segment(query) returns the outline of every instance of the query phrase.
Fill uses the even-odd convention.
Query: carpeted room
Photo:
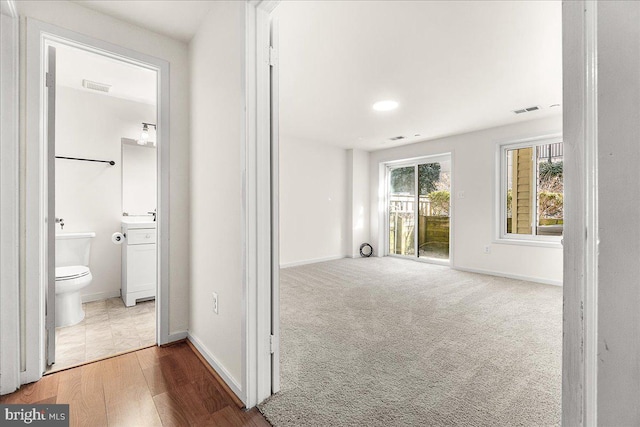
[[[280,337],[281,390],[260,408],[274,426],[309,425],[555,425],[560,423],[562,312],[562,106],[561,6],[546,2],[453,3],[449,2],[313,2],[281,4],[276,11],[279,22],[280,123],[279,160]],[[361,259],[359,249],[365,241],[373,246],[373,257]],[[433,256],[434,245],[446,245],[446,251]],[[440,229],[424,232],[437,219]],[[436,198],[445,195],[441,206],[434,210]],[[388,102],[390,109],[379,109],[379,102]],[[357,20],[359,32],[351,31]]]
[[[457,271],[445,267],[386,257],[380,258],[346,259],[288,268],[281,271],[281,391],[259,407],[274,426],[330,426],[382,425],[395,426],[448,425],[560,425],[562,314],[562,287]]]

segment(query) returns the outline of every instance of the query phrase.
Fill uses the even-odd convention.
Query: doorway
[[[425,158],[407,163],[387,165],[387,204],[388,208],[387,227],[387,254],[414,258],[426,261],[441,263],[448,263],[450,258],[451,234],[451,155],[447,154],[441,156]]]
[[[56,234],[64,234],[68,231],[79,231],[82,236],[73,242],[77,247],[82,239],[103,240],[103,248],[115,248],[114,242],[128,244],[153,243],[156,247],[151,259],[153,295],[139,296],[135,299],[137,310],[145,311],[151,324],[145,332],[144,345],[169,342],[168,325],[169,203],[168,190],[169,150],[169,66],[168,62],[41,22],[27,18],[27,87],[39,89],[27,92],[27,145],[34,148],[27,151],[26,291],[23,301],[25,308],[25,380],[36,381],[56,362],[56,279],[57,255],[62,259],[66,256],[58,252]],[[102,116],[90,124],[80,119],[83,109],[92,110],[83,103],[71,102],[72,107],[77,109],[73,121],[76,126],[85,126],[81,139],[90,140],[105,130],[116,132],[109,137],[114,151],[111,156],[76,155],[70,151],[62,153],[56,145],[56,108],[63,106],[55,98],[67,89],[56,94],[56,61],[58,57],[56,49],[87,55],[106,64],[142,70],[154,79],[146,84],[157,104],[145,113],[145,119],[123,113],[118,117],[129,124],[123,127],[115,126]],[[56,165],[60,171],[71,168],[88,168],[96,179],[109,175],[118,183],[111,205],[117,208],[109,217],[116,225],[111,224],[108,230],[94,231],[77,216],[81,209],[73,209],[67,218],[55,210],[62,207],[56,205]],[[123,138],[133,139],[139,147],[145,145],[155,159],[155,206],[144,212],[125,212],[122,194],[122,181],[126,176],[121,169]],[[75,299],[76,304],[85,304],[84,313],[90,312],[87,305],[96,301],[121,301],[117,308],[125,312],[125,303],[122,298],[127,276],[119,271],[126,249],[119,248],[120,256],[111,259],[111,267],[118,272],[110,284],[114,289],[90,290],[90,284]],[[138,334],[136,343],[119,333],[119,349],[114,345],[108,354],[89,355],[85,347],[85,361],[97,359],[141,346],[143,342]],[[108,82],[86,78],[82,89],[93,95],[115,100],[97,92],[109,93]],[[89,254],[87,265],[73,264],[84,267],[83,271],[66,272],[64,279],[86,281],[94,261]],[[112,186],[94,187],[89,193],[107,198],[107,192],[113,190]],[[129,241],[115,233],[129,234],[136,239]],[[104,306],[100,318],[109,317],[109,310]],[[66,199],[82,199],[82,195],[77,192]],[[154,298],[156,303],[136,304]],[[131,87],[145,85],[138,80]],[[138,229],[129,233],[125,226]],[[124,213],[143,214],[144,218]],[[119,93],[130,94],[133,88]],[[108,324],[112,341],[114,335]],[[139,227],[151,224],[146,230]],[[83,363],[77,356],[75,362]]]
[[[49,200],[53,199],[55,223],[54,238],[54,290],[49,286],[46,291],[55,293],[55,298],[47,298],[47,317],[55,317],[55,337],[50,344],[55,350],[47,358],[48,372],[156,344],[155,297],[157,293],[156,267],[157,157],[157,72],[61,43],[52,43],[48,48],[48,55],[55,51],[55,70],[49,70],[50,80],[47,89],[55,93],[53,151],[55,155],[53,171],[53,194],[49,194]]]
[[[270,17],[269,14],[273,8],[273,3],[269,1],[269,8],[265,7],[261,10],[262,4],[256,8],[258,19],[255,27],[251,26],[250,30],[258,32],[257,40],[259,48],[250,59],[255,57],[258,64],[266,63],[267,65],[258,68],[256,75],[251,74],[252,77],[255,77],[258,83],[258,93],[268,92],[269,84],[269,80],[263,76],[267,75],[267,68],[275,66],[269,61],[259,61],[263,59],[264,52],[269,52],[268,38],[266,35]],[[249,315],[249,320],[254,320],[262,313],[268,313],[268,309],[272,309],[274,312],[279,309],[278,302],[271,298],[271,302],[268,298],[258,298],[259,306],[258,315]],[[269,109],[267,108],[269,99],[257,97],[255,105],[258,116],[258,121],[263,123],[268,122],[268,117]],[[426,258],[420,256],[419,250],[415,249],[419,239],[414,236],[418,227],[414,227],[413,236],[414,240],[413,245],[407,245],[408,249],[413,251],[413,254],[405,256],[413,256],[417,258]],[[261,127],[257,126],[258,134],[255,139],[258,141],[268,140],[269,130],[268,126]],[[386,222],[384,216],[388,217],[388,203],[387,206],[381,206],[381,217],[378,223],[382,226]],[[381,237],[380,242],[387,243],[386,247],[382,250],[387,251],[389,247],[388,242],[388,238],[383,238],[384,234],[389,235],[388,229],[380,232]],[[269,163],[269,157],[266,155],[258,158],[260,165],[266,168]],[[271,290],[278,289],[278,281],[272,275]],[[272,195],[271,203],[277,203],[278,197],[278,193],[273,190]],[[420,196],[416,190],[417,184],[414,189],[415,194],[409,194],[414,200],[419,198]],[[381,188],[380,194],[383,198],[387,195]],[[269,337],[273,343],[274,338],[278,340],[278,335]],[[460,191],[459,198],[464,198],[464,193]],[[277,229],[278,223],[272,224],[273,229]],[[255,35],[248,30],[248,36]],[[277,257],[277,254],[271,253],[272,257]],[[255,289],[250,284],[249,290]],[[417,207],[419,200],[414,202]],[[271,140],[277,143],[277,138]],[[414,164],[414,174],[417,175]],[[382,214],[387,209],[387,215]],[[264,291],[263,289],[258,287],[259,291]],[[250,356],[247,360],[253,360]],[[263,335],[259,335],[266,339],[267,338]],[[384,176],[384,169],[381,174]],[[260,354],[257,359],[263,356]],[[483,253],[487,253],[486,248]],[[271,164],[272,168],[275,165]],[[313,118],[317,120],[318,117]],[[278,66],[276,61],[276,66]],[[388,159],[383,160],[388,161]]]

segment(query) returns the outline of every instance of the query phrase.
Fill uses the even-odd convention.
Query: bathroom
[[[157,76],[156,71],[84,50],[61,44],[56,46],[55,129],[55,212],[56,219],[55,260],[56,279],[55,316],[55,363],[49,367],[51,371],[62,369],[156,344],[157,246],[156,214],[157,210]]]

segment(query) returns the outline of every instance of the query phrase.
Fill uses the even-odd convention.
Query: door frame
[[[565,208],[572,220],[565,223],[563,238],[564,253],[563,302],[562,399],[562,425],[597,426],[597,386],[598,340],[597,321],[598,303],[598,103],[597,69],[598,65],[597,2],[590,0],[570,1],[564,0],[562,5],[563,45],[563,134],[565,157],[564,185],[569,197],[565,197]]]
[[[20,386],[20,350],[21,346],[20,331],[20,279],[19,275],[20,257],[19,163],[19,17],[13,0],[2,0],[0,12],[4,21],[2,25],[2,45],[0,82],[2,86],[0,116],[1,126],[0,165],[0,233],[3,237],[0,241],[0,301],[2,305],[0,312],[0,394],[11,393]]]
[[[243,226],[243,250],[242,257],[244,292],[244,304],[242,352],[244,363],[242,380],[246,407],[251,408],[278,391],[278,384],[273,384],[272,369],[272,348],[278,355],[279,341],[279,317],[272,315],[278,312],[279,283],[276,268],[279,264],[279,254],[273,237],[279,235],[277,210],[271,210],[278,202],[277,169],[278,142],[272,141],[271,110],[271,26],[272,14],[280,2],[279,0],[247,0],[245,20],[246,55],[245,60],[245,141],[242,148],[242,156],[244,160],[243,204],[241,213]]]
[[[448,266],[455,269],[454,260],[454,252],[455,206],[455,197],[454,163],[454,151],[452,150],[443,153],[431,154],[419,157],[381,162],[384,172],[381,177],[384,194],[379,201],[379,223],[384,225],[384,237],[382,241],[384,245],[384,250],[380,251],[381,256],[388,256],[415,261],[439,265]],[[417,240],[418,227],[415,228],[414,234],[416,253],[414,256],[407,255],[391,254],[389,251],[389,227],[390,227],[388,210],[389,202],[390,178],[390,171],[395,168],[412,166],[416,167],[422,164],[429,163],[429,159],[437,162],[443,159],[448,159],[450,162],[450,220],[449,231],[450,235],[449,246],[449,258],[446,260],[441,260],[434,258],[419,257],[417,249],[418,239]],[[416,172],[416,195],[418,192],[418,176]]]
[[[45,97],[44,72],[45,48],[50,43],[62,44],[81,49],[152,70],[157,72],[157,136],[158,204],[157,227],[158,239],[156,315],[156,338],[158,346],[169,342],[169,164],[170,155],[169,98],[169,62],[160,59],[28,17],[26,23],[26,219],[25,262],[26,268],[25,285],[25,321],[26,337],[25,348],[26,368],[23,373],[22,384],[39,380],[46,369],[45,350],[45,290],[48,271],[47,267],[46,226],[47,190],[48,186],[46,168],[47,155],[44,122],[46,111],[44,103]]]

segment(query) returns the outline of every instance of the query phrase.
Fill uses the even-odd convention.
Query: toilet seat
[[[78,278],[89,275],[90,271],[88,267],[84,266],[67,266],[63,267],[57,267],[55,270],[55,280],[58,281],[66,280],[70,280]]]

